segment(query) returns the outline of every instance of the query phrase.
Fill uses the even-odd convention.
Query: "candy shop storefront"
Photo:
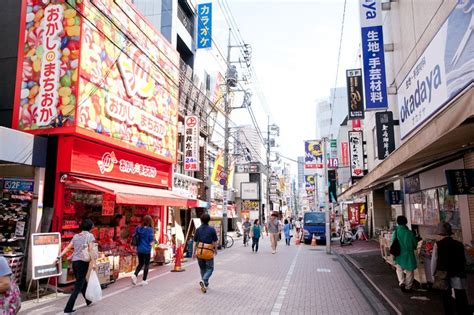
[[[48,148],[48,164],[55,179],[45,189],[45,195],[51,195],[54,209],[52,230],[62,233],[62,247],[66,246],[85,218],[91,218],[96,226],[93,231],[99,246],[99,278],[104,283],[117,278],[122,273],[131,271],[137,262],[129,245],[132,231],[147,213],[152,216],[156,230],[155,237],[162,243],[168,206],[186,206],[188,201],[170,191],[172,184],[172,166],[176,161],[178,107],[179,55],[161,35],[140,15],[128,0],[102,0],[48,1],[24,0],[23,4],[14,113],[13,127],[22,131],[49,136],[53,140]],[[67,260],[61,265],[64,271],[60,283],[74,282]]]

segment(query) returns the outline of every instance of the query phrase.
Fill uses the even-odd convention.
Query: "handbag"
[[[132,237],[131,244],[133,246],[137,247],[139,245],[140,241],[140,236],[135,230],[135,232]]]
[[[401,252],[401,247],[397,236],[395,231],[395,238],[390,247],[390,249],[389,251],[391,255],[396,256],[394,257],[400,256]]]
[[[1,314],[17,314],[21,307],[21,302],[20,291],[17,284],[15,280],[11,276],[10,288],[4,293],[0,293],[0,310]]]
[[[443,271],[437,270],[434,275],[433,278],[434,282],[432,287],[435,289],[440,290],[448,290],[449,286],[449,280],[448,275],[446,271]]]
[[[197,246],[197,250],[196,255],[198,259],[207,260],[212,260],[214,257],[214,245],[212,244],[208,244],[200,242],[199,242]]]

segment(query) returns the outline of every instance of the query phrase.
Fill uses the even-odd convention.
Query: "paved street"
[[[334,255],[327,255],[322,245],[315,250],[308,246],[285,246],[282,240],[275,255],[271,254],[269,241],[267,237],[262,240],[261,249],[258,254],[252,254],[250,247],[243,247],[239,239],[232,248],[220,252],[216,259],[215,271],[206,294],[199,292],[199,273],[197,263],[192,261],[185,264],[186,271],[181,273],[169,273],[169,267],[156,267],[149,277],[149,285],[145,287],[140,286],[132,287],[128,278],[119,281],[103,291],[104,299],[93,306],[85,308],[82,297],[78,298],[76,305],[78,310],[77,314],[205,314],[341,314],[347,312],[354,314],[372,314],[374,311]],[[61,312],[66,302],[67,296],[62,296],[56,300],[39,304],[29,302],[24,305],[23,314],[56,314]]]

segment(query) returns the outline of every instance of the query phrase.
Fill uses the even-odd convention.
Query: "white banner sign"
[[[472,1],[465,1],[465,4],[458,4],[411,70],[398,88],[398,103],[400,122],[401,139],[405,138],[433,115],[446,105],[450,100],[473,81],[474,75],[474,37],[471,33],[474,17],[472,10]]]
[[[61,246],[61,238],[60,233],[35,233],[31,235],[32,245],[32,270],[34,280],[39,279],[57,276],[61,274],[61,269],[58,262],[55,261],[60,252]]]
[[[200,171],[199,162],[199,118],[196,116],[186,116],[185,119],[184,145],[184,162],[185,170],[190,171]]]
[[[362,131],[349,131],[349,147],[350,163],[351,177],[356,178],[364,176],[364,162],[363,139],[363,135]]]
[[[241,199],[244,200],[259,200],[259,196],[258,183],[248,182],[247,183],[243,182],[241,184]]]

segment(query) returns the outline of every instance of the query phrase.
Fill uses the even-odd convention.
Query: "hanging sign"
[[[395,142],[394,129],[393,114],[390,110],[386,112],[378,112],[375,114],[376,126],[377,143],[378,159],[382,160],[388,157],[390,153],[395,150]]]
[[[190,171],[200,171],[199,158],[199,117],[195,116],[186,116],[185,119],[184,149],[184,166],[185,170]]]
[[[363,177],[364,173],[364,166],[363,135],[362,131],[349,131],[349,149],[350,163],[351,177],[356,178]]]
[[[365,100],[366,110],[383,109],[388,108],[384,54],[384,46],[382,22],[381,0],[359,0],[360,18],[362,41],[361,43],[362,47]]]
[[[473,195],[474,193],[474,169],[457,169],[455,170],[446,170],[445,172],[448,186],[448,190],[450,195],[468,195],[466,194]]]
[[[348,146],[349,148],[348,142],[341,142],[341,166],[348,166],[349,164],[349,155]]]
[[[364,119],[364,107],[362,80],[362,69],[352,69],[350,70],[346,70],[347,93],[348,105],[348,120],[359,119]]]
[[[114,215],[115,203],[115,195],[106,193],[103,193],[102,200],[102,216],[112,216]]]
[[[394,205],[403,204],[403,195],[401,190],[388,190],[386,191],[385,192],[385,199],[386,203],[390,205]]]
[[[305,163],[304,168],[307,169],[316,169],[323,168],[323,153],[322,142],[318,140],[311,140],[309,141],[305,141]]]
[[[197,44],[197,49],[206,48],[212,48],[212,3],[202,3],[204,4],[199,4],[197,8],[198,13]]]
[[[56,259],[60,253],[61,247],[61,238],[60,233],[33,233],[31,237],[32,245],[32,255],[31,259],[32,267],[32,277],[34,280],[61,275],[61,269]]]

